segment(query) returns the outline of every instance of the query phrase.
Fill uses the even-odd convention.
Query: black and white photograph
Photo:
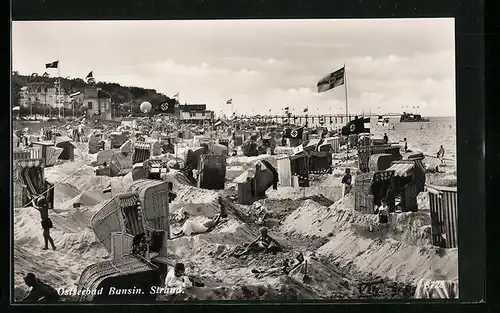
[[[377,19],[164,20],[12,21],[11,77],[12,157],[13,303],[178,303],[199,300],[272,301],[370,299],[459,299],[459,279],[457,175],[455,20],[451,18]]]

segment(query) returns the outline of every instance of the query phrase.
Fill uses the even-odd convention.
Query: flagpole
[[[368,161],[371,157],[371,131],[368,135],[369,140],[368,141]],[[371,118],[371,105],[370,107],[369,115],[370,117],[368,118]],[[364,124],[365,120],[364,122],[364,116],[363,119],[363,126],[364,128]],[[371,126],[370,124],[370,128],[371,130]],[[370,120],[371,122],[371,119]],[[359,160],[358,161],[359,163]],[[369,171],[369,168],[368,169]]]
[[[61,118],[61,108],[59,103],[60,99],[60,90],[61,86],[60,75],[60,62],[58,62],[57,67],[57,71],[58,77],[57,79],[58,85],[56,102],[58,106],[58,117]]]
[[[348,95],[347,86],[346,67],[344,62],[344,80],[345,98],[345,102],[346,118],[347,122],[349,122],[348,113]],[[349,135],[347,139],[347,144],[346,148],[347,160],[349,157]]]

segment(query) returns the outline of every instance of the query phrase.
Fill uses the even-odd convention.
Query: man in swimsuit
[[[251,242],[243,252],[233,254],[235,257],[239,257],[248,254],[253,251],[256,252],[263,252],[261,251],[270,252],[277,252],[282,250],[281,245],[274,239],[268,235],[268,230],[265,226],[260,229],[260,235],[255,241]]]
[[[48,216],[48,209],[49,207],[47,201],[44,196],[40,196],[34,198],[32,202],[34,208],[40,212],[41,220],[41,225],[43,229],[43,234],[45,245],[43,250],[48,250],[48,243],[50,242],[53,250],[56,250],[53,240],[50,235],[50,230],[53,226],[51,219]]]

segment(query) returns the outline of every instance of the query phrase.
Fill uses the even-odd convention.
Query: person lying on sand
[[[222,200],[219,196],[219,204],[221,204],[221,212],[213,217],[209,220],[202,224],[194,222],[188,219],[183,225],[180,231],[173,233],[174,238],[180,237],[184,235],[190,236],[192,235],[204,233],[208,232],[215,228],[221,221],[221,218],[226,218],[227,214],[224,205],[222,204]]]
[[[254,273],[256,278],[262,278],[267,276],[278,275],[287,275],[294,270],[299,267],[303,263],[305,259],[302,253],[299,253],[294,260],[290,263],[289,259],[284,259],[281,266],[279,267],[270,268],[270,269],[263,271],[255,269],[252,270],[252,273]]]
[[[273,253],[282,251],[281,245],[274,239],[268,235],[268,230],[265,226],[260,229],[260,236],[254,241],[247,245],[247,248],[242,252],[233,254],[236,258],[250,253],[251,252],[271,252]]]

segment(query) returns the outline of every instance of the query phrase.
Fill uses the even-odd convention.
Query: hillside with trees
[[[118,83],[104,82],[96,82],[94,86],[99,87],[110,95],[113,108],[114,109],[126,112],[136,112],[143,101],[148,101],[155,107],[159,104],[166,101],[176,101],[176,100],[154,90],[131,86],[122,86]],[[21,75],[14,71],[12,74],[12,107],[20,106],[20,92],[21,88],[35,82],[54,83],[56,79],[55,77],[40,76],[35,73],[31,75]],[[79,91],[83,93],[85,88],[89,86],[82,78],[71,78],[61,78],[61,87],[69,94]]]

